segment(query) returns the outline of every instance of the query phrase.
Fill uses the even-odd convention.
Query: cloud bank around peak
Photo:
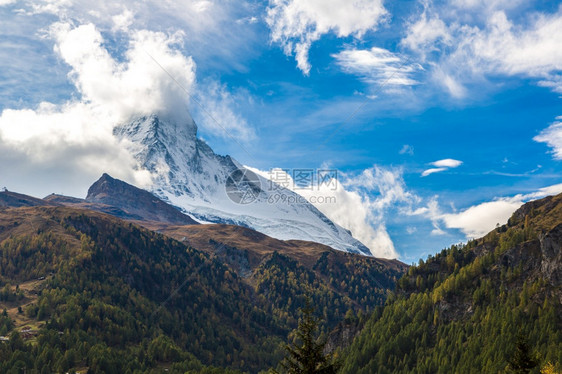
[[[75,27],[68,23],[56,23],[50,27],[50,35],[55,41],[55,50],[62,60],[71,67],[69,77],[81,97],[79,102],[103,109],[115,121],[124,121],[132,117],[156,112],[181,113],[186,114],[188,96],[182,89],[192,90],[195,79],[195,64],[191,58],[184,56],[175,48],[183,43],[183,33],[177,32],[170,34],[145,30],[136,30],[129,33],[129,41],[122,63],[112,56],[103,45],[104,40],[99,30],[92,23]]]
[[[49,28],[48,35],[54,42],[54,50],[61,60],[71,68],[67,76],[76,89],[75,97],[60,104],[44,102],[34,108],[22,109],[5,109],[0,115],[0,165],[22,164],[26,168],[2,167],[3,184],[15,189],[21,185],[21,192],[45,195],[44,186],[28,182],[32,175],[39,180],[57,179],[59,186],[68,186],[66,193],[83,194],[88,186],[105,171],[142,187],[151,181],[146,172],[138,170],[130,155],[122,150],[112,134],[113,126],[134,117],[157,112],[180,113],[179,120],[188,118],[186,94],[168,74],[172,75],[179,84],[188,90],[193,88],[195,77],[195,65],[191,58],[181,54],[176,48],[183,42],[183,33],[166,33],[143,30],[130,31],[122,60],[113,57],[107,50],[101,32],[92,24],[75,25],[65,22],[57,22]]]
[[[403,180],[403,173],[401,169],[383,167],[375,165],[355,175],[338,172],[336,180],[332,180],[328,183],[323,183],[313,189],[299,188],[293,183],[291,175],[282,169],[274,169],[269,172],[262,171],[246,166],[249,169],[274,182],[282,182],[281,184],[304,197],[331,220],[351,232],[353,236],[369,248],[374,256],[386,258],[395,258],[399,257],[391,237],[387,229],[387,214],[402,206],[409,206],[420,199],[408,191]]]

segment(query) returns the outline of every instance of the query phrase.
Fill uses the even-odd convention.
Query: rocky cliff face
[[[120,218],[133,219],[162,222],[180,225],[198,224],[192,218],[184,214],[178,209],[164,202],[152,194],[146,191],[133,186],[117,179],[113,178],[107,174],[103,174],[101,178],[90,187],[85,201],[89,203],[98,204],[102,204],[106,206],[119,209],[125,216]],[[108,213],[118,216],[113,210]]]
[[[552,286],[562,286],[562,195],[550,196],[542,199],[529,202],[525,204],[513,214],[508,223],[508,226],[525,228],[535,236],[536,240],[526,244],[526,251],[521,252],[517,259],[520,261],[530,263],[526,267],[533,268],[537,274],[536,275],[545,278]]]
[[[539,239],[541,252],[541,256],[540,273],[553,285],[562,285],[562,224],[560,224],[546,234],[540,235]]]
[[[331,331],[327,338],[325,347],[324,348],[324,354],[329,354],[334,352],[338,350],[343,350],[348,348],[352,344],[353,340],[361,331],[364,326],[365,321],[360,321],[356,319],[351,321],[344,321],[337,325],[335,329]]]

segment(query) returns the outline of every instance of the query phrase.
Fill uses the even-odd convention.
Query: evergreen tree
[[[319,321],[314,315],[314,309],[311,305],[308,299],[306,305],[302,310],[302,316],[296,331],[296,343],[286,345],[287,355],[281,365],[285,370],[287,374],[333,374],[337,373],[341,365],[339,361],[334,358],[332,354],[324,355],[325,341],[320,341],[316,336]]]
[[[520,331],[517,336],[514,353],[509,361],[509,368],[511,373],[518,374],[526,374],[530,372],[534,368],[539,364],[538,360],[535,355],[531,352],[531,349],[527,339]]]

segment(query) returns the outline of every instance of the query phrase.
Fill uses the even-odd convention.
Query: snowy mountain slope
[[[139,163],[140,167],[149,171],[153,176],[152,192],[164,200],[180,208],[200,222],[223,223],[234,224],[251,228],[278,239],[284,240],[295,239],[318,242],[343,251],[371,255],[369,249],[359,241],[352,237],[351,233],[333,222],[311,204],[295,193],[286,189],[280,191],[270,189],[270,182],[246,169],[231,157],[218,155],[204,142],[197,138],[197,127],[191,118],[181,124],[173,119],[154,115],[139,118],[129,123],[116,127],[113,132],[131,152]]]

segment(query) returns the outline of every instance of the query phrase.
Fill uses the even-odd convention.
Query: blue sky
[[[108,91],[130,97],[146,110],[163,107],[181,112],[187,107],[199,126],[199,133],[219,154],[230,154],[242,163],[264,171],[272,169],[337,168],[348,210],[319,206],[330,218],[348,228],[377,254],[377,246],[389,248],[403,261],[412,262],[451,244],[484,233],[503,221],[524,201],[561,191],[562,129],[562,7],[558,1],[452,0],[445,1],[319,0],[222,1],[198,0],[177,2],[89,2],[77,0],[22,1],[0,0],[0,136],[2,152],[0,183],[11,189],[40,196],[55,192],[81,196],[102,170],[142,186],[142,181],[107,134],[112,121],[136,113],[129,103],[107,99]],[[151,55],[188,90],[190,96],[170,83],[170,78],[141,52]],[[111,73],[129,72],[113,82]],[[145,88],[134,79],[147,81]]]

